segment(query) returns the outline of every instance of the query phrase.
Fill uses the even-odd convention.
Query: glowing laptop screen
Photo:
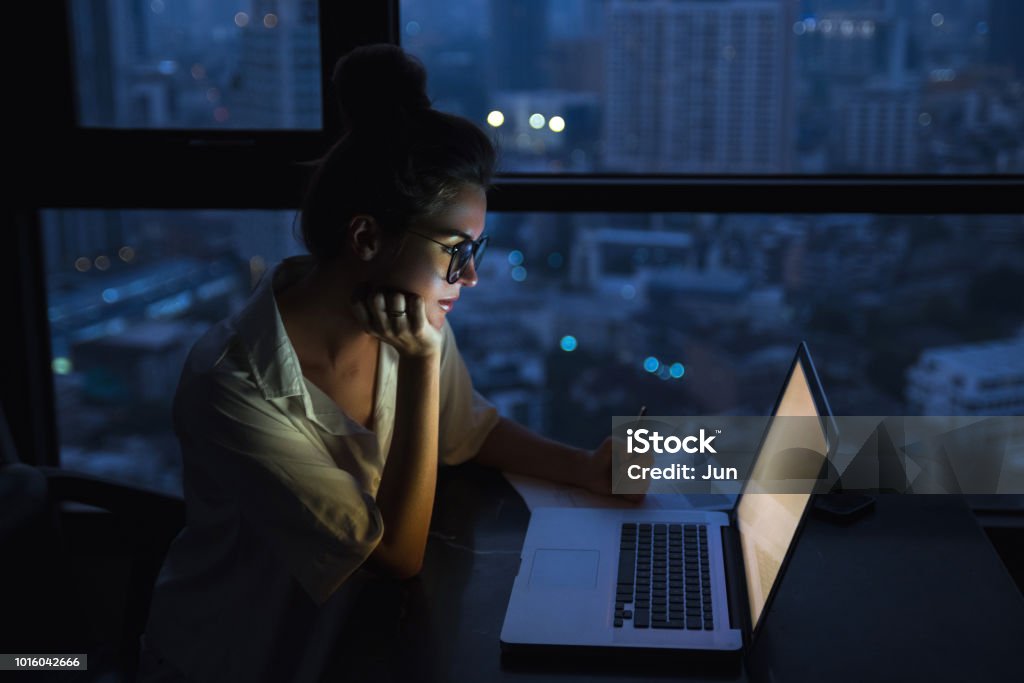
[[[758,455],[751,476],[737,507],[738,527],[746,572],[746,578],[752,628],[756,628],[772,588],[777,580],[781,566],[792,543],[804,511],[810,499],[816,477],[826,453],[826,436],[818,419],[782,420],[773,418]],[[818,417],[818,411],[801,363],[797,361],[786,385],[775,416]],[[811,453],[811,457],[794,457],[794,453]]]

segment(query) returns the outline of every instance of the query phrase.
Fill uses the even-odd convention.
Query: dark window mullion
[[[63,75],[65,80],[26,83],[47,105],[29,115],[17,148],[27,163],[15,195],[23,206],[152,208],[181,206],[206,207],[292,208],[298,204],[308,173],[302,163],[318,158],[339,136],[337,105],[329,82],[336,60],[358,44],[392,40],[397,26],[397,2],[371,3],[340,3],[321,0],[319,8],[321,47],[321,90],[324,131],[166,130],[78,129],[74,101],[74,74],[71,53],[72,37],[64,11],[46,21],[25,22],[26,26],[38,26],[51,43],[43,71]]]
[[[39,211],[23,210],[8,213],[10,222],[5,243],[16,267],[3,269],[3,290],[7,295],[8,311],[15,324],[5,337],[3,355],[2,405],[21,461],[34,465],[57,465],[59,457],[51,366],[50,332],[47,314],[44,264]]]
[[[889,213],[934,214],[944,213],[989,214],[1020,213],[1024,178],[1019,176],[969,177],[922,176],[792,177],[705,178],[653,176],[538,176],[504,175],[497,178],[489,199],[488,209],[495,211],[621,212],[636,213],[650,212],[797,213]]]
[[[964,178],[929,177],[785,178],[723,178],[499,176],[489,196],[489,208],[494,211],[614,212],[832,213],[1003,214],[1020,212],[1024,180],[1018,177]],[[298,163],[273,161],[239,152],[235,157],[182,174],[182,163],[171,162],[167,167],[129,165],[102,173],[78,172],[77,181],[40,185],[32,190],[39,195],[32,204],[57,208],[86,207],[152,208],[189,206],[199,208],[293,208],[298,205],[307,175],[306,169]]]

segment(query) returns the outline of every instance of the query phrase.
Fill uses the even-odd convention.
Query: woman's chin
[[[436,329],[440,330],[443,327],[446,315],[444,311],[437,311],[439,312],[428,314],[427,319],[428,323]]]

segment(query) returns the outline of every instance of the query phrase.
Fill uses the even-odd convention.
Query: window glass
[[[1024,216],[963,216],[520,213],[493,213],[488,216],[489,247],[475,288],[464,292],[450,320],[476,387],[508,416],[549,436],[593,448],[608,434],[612,415],[632,415],[644,404],[650,414],[768,414],[798,341],[807,340],[836,415],[921,415],[1024,414]],[[178,447],[171,430],[169,406],[186,351],[208,326],[239,308],[259,274],[284,256],[301,251],[291,235],[294,212],[173,211],[47,211],[44,218],[54,370],[63,465],[173,489],[180,484]]]
[[[488,232],[494,235],[476,288],[465,293],[450,320],[478,389],[505,409],[527,415],[529,425],[559,439],[593,447],[608,433],[610,415],[634,415],[643,403],[651,414],[768,414],[798,341],[807,340],[836,415],[921,415],[1024,414],[1024,279],[1024,216],[961,216],[678,214],[553,214],[507,213],[488,216]]]
[[[435,106],[469,117],[491,132],[502,147],[504,172],[580,172],[731,174],[823,173],[1000,174],[1024,172],[1024,43],[1018,36],[1024,21],[1024,3],[1014,0],[576,0],[400,0],[400,41],[426,64]]]
[[[170,417],[171,402],[187,352],[209,326],[239,309],[266,267],[285,256],[303,251],[292,235],[293,211],[190,211],[50,210],[42,213],[57,418],[62,466],[181,494],[180,456]]]
[[[117,0],[69,0],[68,5],[79,124],[85,127],[148,129],[321,129],[321,73],[317,0]]]

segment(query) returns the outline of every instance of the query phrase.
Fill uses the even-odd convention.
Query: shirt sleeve
[[[463,463],[476,455],[490,432],[501,419],[497,409],[474,389],[466,366],[458,350],[454,334],[446,319],[442,331],[444,335],[440,372],[439,458],[442,463],[452,465]]]
[[[185,453],[186,467],[197,467],[209,476],[237,507],[244,521],[284,562],[293,577],[318,605],[324,602],[367,559],[383,536],[383,522],[373,497],[364,490],[350,473],[338,467],[321,445],[301,430],[241,373],[216,370],[183,378],[174,403],[175,424]]]

